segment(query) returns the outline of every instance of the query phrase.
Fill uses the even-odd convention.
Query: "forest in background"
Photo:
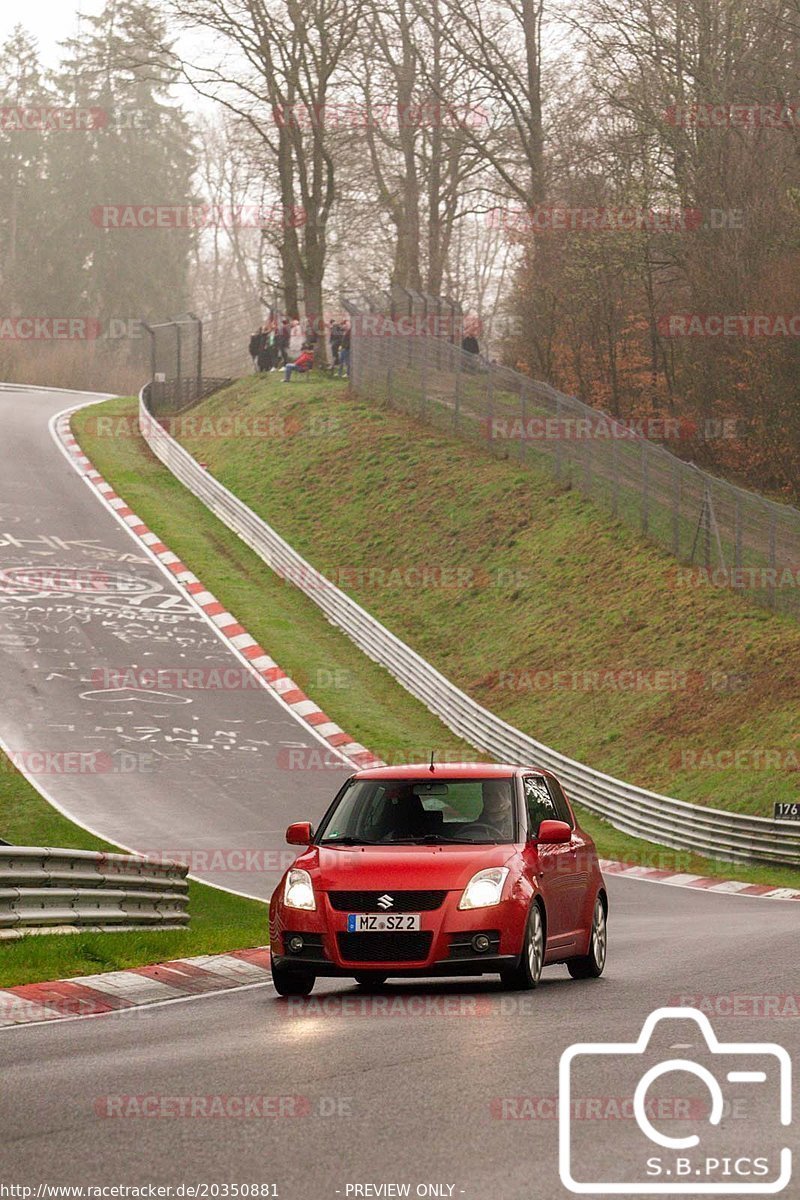
[[[796,0],[634,0],[552,5],[534,0],[395,0],[386,8],[368,0],[109,0],[100,16],[84,18],[55,70],[45,70],[22,27],[0,49],[0,278],[4,300],[0,333],[0,376],[125,391],[141,378],[147,347],[137,323],[191,310],[204,314],[240,304],[314,316],[339,313],[339,295],[381,292],[391,284],[457,299],[476,328],[483,352],[625,419],[677,417],[684,434],[669,449],[755,488],[796,500],[800,492],[800,71],[800,11]],[[161,206],[206,213],[207,219],[179,228],[114,228],[96,215],[106,207]],[[14,320],[75,317],[94,323],[85,343],[20,339]],[[81,129],[20,127],[13,114],[38,109],[101,114]]]

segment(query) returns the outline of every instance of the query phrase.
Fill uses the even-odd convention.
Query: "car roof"
[[[536,773],[548,774],[539,768],[504,764],[456,762],[458,763],[435,763],[432,771],[429,763],[412,764],[365,769],[357,772],[354,778],[368,780],[396,780],[445,777],[452,779],[510,778],[523,771],[536,771]]]

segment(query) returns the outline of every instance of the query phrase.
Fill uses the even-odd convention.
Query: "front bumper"
[[[347,913],[333,908],[326,893],[317,893],[318,909],[313,912],[289,909],[279,902],[273,909],[270,934],[273,959],[278,966],[322,976],[351,976],[367,972],[414,977],[495,973],[512,967],[519,961],[529,909],[529,898],[513,897],[491,907],[472,910],[458,910],[462,892],[447,892],[440,908],[420,913],[420,931],[416,934],[347,934]],[[490,943],[485,951],[477,952],[472,945],[472,938],[482,933]],[[293,953],[289,945],[292,935],[303,940],[302,950]]]

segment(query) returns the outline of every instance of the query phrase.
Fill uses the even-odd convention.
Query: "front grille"
[[[332,891],[328,893],[331,905],[336,911],[353,912],[367,912],[412,913],[426,911],[432,911],[441,907],[447,894],[445,890],[393,891],[391,888],[380,891]],[[387,907],[378,903],[379,899],[385,896],[391,896],[393,903]]]
[[[424,960],[428,956],[433,936],[432,931],[416,931],[412,932],[395,932],[337,933],[339,951],[343,959],[356,962],[408,962]]]

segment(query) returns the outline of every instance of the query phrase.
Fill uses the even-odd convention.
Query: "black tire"
[[[607,954],[607,922],[605,910],[602,900],[598,895],[596,900],[593,917],[588,954],[567,961],[568,973],[575,979],[599,978],[602,974],[605,966]]]
[[[519,962],[516,966],[501,972],[501,981],[506,988],[517,990],[534,990],[539,984],[544,963],[545,947],[544,921],[542,911],[538,903],[534,903],[530,912]]]
[[[272,979],[276,992],[282,997],[307,996],[311,993],[316,981],[314,974],[303,973],[286,968],[282,965],[272,962]]]
[[[387,976],[378,972],[359,972],[354,975],[356,983],[360,986],[367,988],[379,988],[383,986],[387,980]]]

